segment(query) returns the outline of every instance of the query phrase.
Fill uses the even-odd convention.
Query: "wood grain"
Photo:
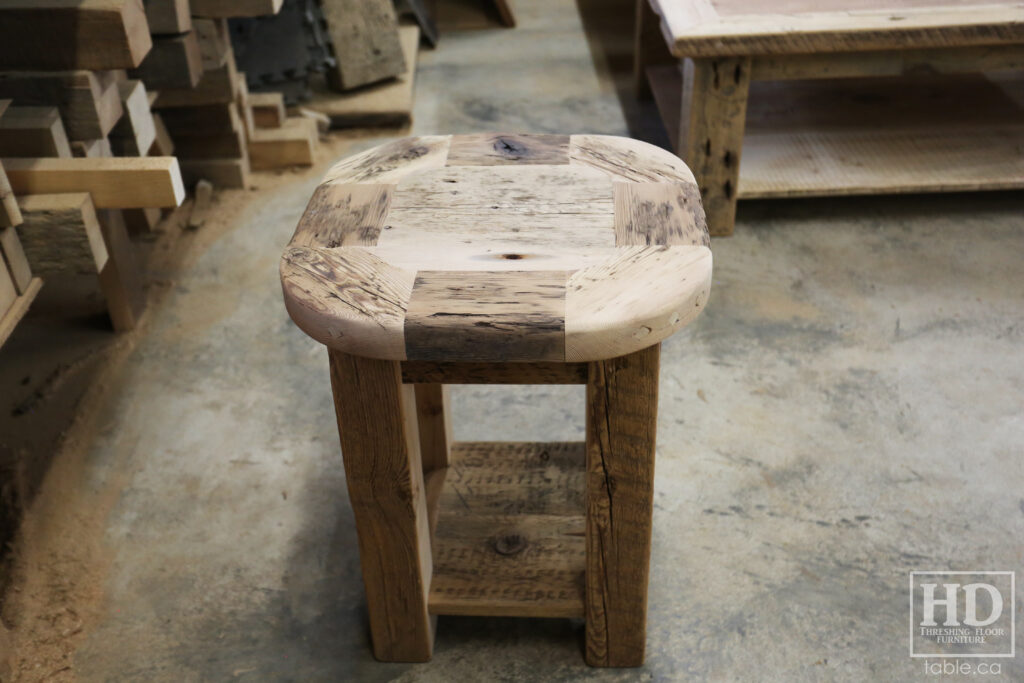
[[[402,388],[398,362],[361,358],[329,350],[331,378],[349,496],[354,512],[375,657],[382,661],[420,662],[430,660],[433,642],[434,620],[427,612],[427,594],[431,583],[432,561],[422,466],[410,386]]]
[[[0,157],[59,157],[68,158],[72,156],[69,141],[57,108],[50,106],[16,106],[10,108],[0,116]]]
[[[893,76],[917,76],[939,74],[972,73],[1024,69],[1024,44],[1008,44],[959,47],[954,49],[944,48],[909,49],[860,52],[773,55],[755,56],[752,61],[751,80],[785,80],[831,78],[851,78]]]
[[[564,360],[565,285],[567,273],[539,271],[498,273],[478,272],[440,272],[422,271],[417,274],[405,318],[404,336],[407,357],[412,360],[517,361]]]
[[[622,137],[593,135],[572,135],[570,145],[570,164],[590,167],[599,170],[615,181],[641,182],[669,182],[694,183],[694,177],[687,165],[672,153],[645,142]]]
[[[175,207],[181,204],[185,194],[177,159],[173,157],[147,157],[143,158],[77,158],[67,159],[47,158],[25,159],[4,159],[3,163],[14,191],[19,194],[48,194],[74,192],[90,192],[96,206],[105,208]]]
[[[419,383],[414,385],[415,395],[415,403],[421,450],[423,470],[425,474],[448,467],[452,441],[452,430],[449,391],[445,385],[438,383]],[[405,381],[403,370],[403,383]]]
[[[565,360],[576,362],[615,357],[664,340],[692,321],[707,303],[711,285],[712,259],[710,249],[702,246],[650,246],[623,249],[617,259],[573,273],[567,283],[565,327]]]
[[[363,183],[370,182],[376,184],[393,184],[399,182],[402,178],[431,169],[443,167],[446,162],[451,136],[421,136],[413,138],[406,138],[382,145],[347,158],[330,167],[321,184]]]
[[[339,90],[346,90],[398,76],[407,70],[400,40],[396,13],[392,0],[321,0],[320,4],[336,57],[336,67],[328,72],[333,86]]]
[[[144,82],[149,89],[158,90],[181,88],[194,88],[203,74],[202,59],[198,41],[194,30],[180,35],[157,37],[153,43],[153,47],[138,68],[131,70],[131,76]]]
[[[19,198],[19,207],[25,220],[17,229],[27,258],[33,270],[40,274],[99,274],[106,264],[109,256],[95,209],[88,193],[69,193],[65,194],[33,194]]]
[[[586,596],[585,600],[586,660],[592,666],[641,666],[645,657],[647,593],[651,539],[660,344],[626,356],[592,363],[587,391],[586,490]]]
[[[141,81],[127,80],[118,84],[124,114],[111,131],[109,138],[114,152],[121,156],[146,156],[156,140],[156,129],[149,103],[145,86]]]
[[[288,312],[297,325],[313,338],[330,347],[340,347],[362,356],[403,360],[406,356],[404,326],[406,310],[413,287],[414,274],[391,267],[367,252],[289,247],[282,258],[281,275]]]
[[[713,5],[702,0],[652,0],[652,4],[662,17],[665,37],[678,57],[722,57],[760,54],[790,54],[927,47],[946,47],[1024,42],[1024,9],[1016,2],[929,0],[922,2],[868,2],[793,3],[751,3],[715,0]],[[709,11],[694,11],[695,7],[704,3]]]
[[[7,69],[63,70],[72,69],[102,70],[131,68],[139,65],[150,49],[152,42],[141,0],[0,0],[0,63]]]
[[[340,93],[321,85],[318,81],[314,81],[314,98],[305,106],[329,118],[332,126],[337,128],[360,127],[400,127],[408,124],[411,120],[414,97],[414,88],[420,31],[416,25],[402,25],[399,30],[400,41],[407,66],[406,70],[395,78],[346,92]]]
[[[577,249],[614,245],[614,204],[610,180],[598,171],[585,167],[538,165],[458,166],[424,171],[398,182],[379,243],[380,247],[422,246],[424,237],[430,238],[430,247],[442,250],[481,243],[497,253],[528,254],[533,250],[562,247],[568,244]]]
[[[376,244],[389,208],[393,185],[354,185],[323,184],[316,189],[300,221],[290,244],[294,246],[321,246],[327,248],[346,246],[372,246]]]
[[[581,362],[627,354],[661,340],[690,321],[707,299],[711,262],[707,235],[695,180],[678,157],[644,143],[607,136],[534,136],[517,133],[401,139],[336,163],[314,193],[291,241],[292,248],[307,247],[307,252],[287,252],[282,265],[286,301],[294,294],[287,281],[297,277],[296,321],[307,333],[337,349],[384,359],[447,362]],[[371,283],[399,283],[379,305],[388,312],[384,324],[360,310],[371,304],[340,305],[334,291],[364,291],[361,279]],[[312,254],[319,265],[311,269],[296,264]],[[334,267],[348,258],[359,262],[360,268]]]
[[[29,72],[12,72],[0,74],[0,97],[13,99],[20,106],[57,106],[68,137],[72,141],[86,141],[106,137],[123,113],[117,82],[110,84],[102,83],[97,73],[86,71],[60,71],[51,73]]]
[[[671,183],[614,183],[616,244],[621,246],[658,245],[685,245],[710,246],[707,225],[697,185]]]
[[[579,617],[583,615],[583,575],[585,563],[584,518],[584,449],[580,443],[482,443],[455,443],[441,498],[434,550],[434,579],[430,587],[429,608],[433,614],[550,617]]]
[[[733,233],[750,77],[750,58],[722,58],[713,59],[685,60],[679,136],[678,141],[680,153],[692,170],[699,186],[710,235],[727,235]]]
[[[504,164],[530,164],[559,165],[568,164],[569,136],[540,134],[528,135],[482,133],[478,134],[461,135],[454,138],[450,147],[447,162],[447,166],[488,166]]]
[[[402,366],[403,383],[481,384],[585,384],[587,380],[587,363],[539,362],[467,362],[403,361]]]

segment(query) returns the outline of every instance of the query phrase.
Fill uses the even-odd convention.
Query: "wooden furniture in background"
[[[350,501],[354,507],[375,657],[384,661],[427,661],[431,655],[436,614],[586,618],[586,662],[596,666],[640,666],[644,657],[660,342],[696,318],[708,299],[712,259],[698,190],[689,169],[674,155],[644,143],[605,135],[473,135],[404,138],[344,160],[330,169],[308,205],[280,265],[286,307],[298,327],[327,346]],[[586,443],[452,443],[444,384],[464,382],[512,384],[538,381],[587,385]]]
[[[789,0],[782,5],[764,0],[638,0],[635,56],[638,95],[654,95],[675,149],[693,170],[699,184],[712,236],[732,233],[738,198],[1024,188],[1024,110],[989,89],[986,102],[996,101],[991,118],[985,119],[986,108],[973,103],[971,93],[981,87],[968,79],[966,91],[957,90],[952,74],[1024,68],[1024,6],[1011,2],[920,0],[899,3],[880,0]],[[883,81],[826,86],[819,91],[797,80],[896,77],[909,77],[902,85]],[[946,104],[952,104],[956,116],[933,117],[950,111],[935,108],[938,88],[947,88]],[[901,100],[920,105],[901,108]]]

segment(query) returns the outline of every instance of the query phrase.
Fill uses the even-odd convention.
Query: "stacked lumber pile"
[[[34,277],[15,227],[23,223],[23,218],[2,165],[0,163],[0,347],[5,342],[27,310],[42,285],[41,278]],[[8,100],[0,100],[0,118],[11,103]]]
[[[151,227],[160,215],[160,209],[177,207],[185,197],[178,161],[160,141],[167,142],[150,110],[151,95],[140,80],[129,78],[153,49],[147,19],[140,0],[0,0],[0,162],[5,170],[0,176],[0,233],[3,255],[0,283],[0,340],[5,339],[41,285],[40,279],[70,273],[93,273],[104,296],[115,330],[132,329],[142,309],[144,296],[134,248],[128,236],[129,225]],[[11,300],[10,283],[17,298]]]
[[[249,97],[244,78],[237,69],[228,31],[227,18],[277,12],[282,0],[150,0],[147,5],[154,50],[136,72],[149,89],[156,91],[152,106],[173,141],[174,153],[179,157],[185,182],[190,186],[204,179],[221,188],[246,188],[251,167],[250,150],[256,132],[251,119]],[[318,136],[295,139],[293,122],[281,122],[288,129],[280,133],[291,146],[304,142],[304,154],[277,157],[264,152],[255,167],[263,169],[299,164],[311,164]],[[265,149],[276,141],[272,134],[261,134],[261,143]]]

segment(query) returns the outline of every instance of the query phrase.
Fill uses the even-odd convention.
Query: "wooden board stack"
[[[0,289],[7,292],[5,276],[9,275],[18,297],[13,304],[0,294],[0,337],[6,338],[41,284],[40,277],[86,272],[97,275],[115,330],[131,329],[141,312],[144,299],[141,279],[127,231],[130,221],[140,217],[150,225],[159,218],[159,208],[179,206],[185,195],[177,160],[169,154],[161,126],[150,111],[150,97],[143,82],[127,78],[128,71],[141,74],[154,45],[143,5],[139,0],[0,0],[0,70],[0,98],[7,100],[0,116],[0,157],[4,170],[0,184],[3,261]]]
[[[194,82],[186,66],[192,62],[184,57],[186,47],[179,50],[176,85],[161,87],[153,103],[174,144],[175,153],[180,159],[183,176],[190,187],[204,179],[221,188],[244,188],[248,186],[250,170],[275,168],[297,164],[312,164],[313,150],[318,140],[316,135],[308,135],[309,127],[305,120],[280,120],[273,130],[257,129],[253,122],[250,100],[243,74],[238,73],[228,33],[227,17],[273,13],[280,9],[280,2],[235,1],[221,0],[217,2],[192,0],[187,43],[193,43],[198,69]],[[151,0],[150,7],[158,3],[189,4],[180,0]],[[161,38],[154,35],[154,42],[159,44]]]
[[[3,167],[0,162],[0,347],[4,343],[27,310],[42,284],[38,277],[34,277],[15,228],[23,222],[22,216]],[[0,119],[10,105],[10,100],[0,100]]]

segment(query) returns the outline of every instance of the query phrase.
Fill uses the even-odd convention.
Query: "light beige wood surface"
[[[862,79],[830,82],[791,82],[758,84],[753,91],[739,179],[739,198],[749,198],[959,191],[1024,188],[1024,108],[983,76],[974,75],[925,80]]]
[[[216,18],[249,17],[277,14],[280,10],[284,0],[190,0],[191,11],[194,16]]]
[[[49,70],[81,69],[96,70],[132,68],[139,65],[152,46],[152,40],[141,0],[0,0],[0,64],[7,69],[26,69]]]
[[[59,157],[70,158],[72,154],[69,142],[57,107],[48,107],[17,106],[8,108],[7,112],[0,115],[0,157]]]
[[[477,135],[410,138],[393,142],[341,161],[330,170],[312,198],[280,265],[286,305],[298,327],[328,346],[358,355],[394,360],[449,361],[585,361],[620,356],[660,342],[690,322],[707,302],[712,267],[707,232],[692,175],[673,154],[637,141],[606,136]]]
[[[916,1],[837,0],[775,3],[767,0],[752,3],[735,0],[649,0],[661,17],[664,36],[676,57],[738,56],[957,46],[1024,42],[1024,5],[1019,2],[993,2],[989,0],[930,0]]]
[[[582,443],[532,443],[478,442],[454,444],[441,495],[433,553],[434,569],[429,598],[430,613],[437,614],[546,617],[582,617],[585,558],[584,522],[584,449]]]
[[[25,159],[4,159],[3,164],[15,194],[48,194],[78,192],[88,192],[98,208],[176,207],[183,201],[185,194],[177,159],[173,157],[145,157],[141,158],[77,158],[67,159],[47,158]]]
[[[146,156],[156,140],[156,129],[145,86],[140,80],[125,80],[118,85],[124,111],[124,114],[112,130],[109,137],[114,152],[121,156]]]
[[[289,117],[277,128],[256,128],[248,142],[249,156],[252,170],[272,169],[293,166],[311,166],[314,161],[314,153],[319,140],[316,121],[302,117]]]

